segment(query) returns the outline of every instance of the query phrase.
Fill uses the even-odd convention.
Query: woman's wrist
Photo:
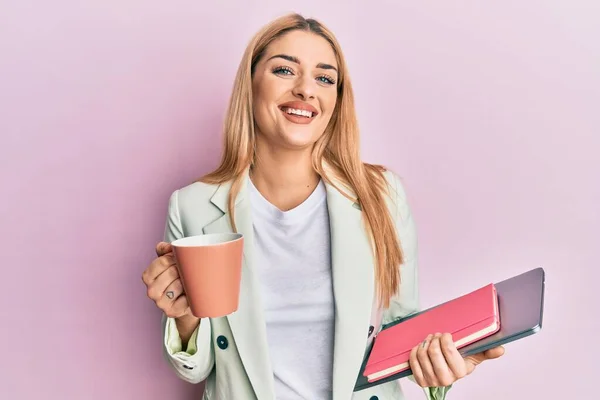
[[[200,319],[190,314],[175,319],[176,325],[181,339],[182,345],[182,350],[186,351],[185,350],[191,336],[200,323]]]

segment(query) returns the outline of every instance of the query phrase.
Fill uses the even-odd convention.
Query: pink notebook
[[[369,382],[374,382],[409,368],[409,359],[411,350],[429,335],[437,332],[444,333],[451,333],[456,347],[460,348],[493,334],[500,329],[500,322],[496,289],[493,284],[489,284],[479,289],[422,312],[395,325],[383,329],[375,338],[373,346],[363,373]]]

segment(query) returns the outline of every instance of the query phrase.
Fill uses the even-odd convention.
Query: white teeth
[[[304,110],[300,110],[291,108],[288,108],[284,110],[286,113],[291,114],[298,115],[306,117],[311,118],[313,113],[309,111]]]

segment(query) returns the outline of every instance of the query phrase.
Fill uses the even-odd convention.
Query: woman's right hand
[[[164,312],[167,317],[175,318],[190,317],[191,313],[187,299],[178,272],[174,256],[172,251],[172,247],[169,243],[161,242],[156,245],[157,258],[154,259],[146,270],[142,273],[142,280],[147,287],[147,296],[155,302],[156,306]]]
[[[182,343],[184,351],[193,332],[200,325],[200,319],[195,317],[191,312],[176,265],[172,247],[169,243],[161,242],[156,245],[156,252],[157,256],[143,273],[141,278],[147,287],[147,294],[150,299],[154,301],[158,308],[162,310],[167,317],[174,318]]]

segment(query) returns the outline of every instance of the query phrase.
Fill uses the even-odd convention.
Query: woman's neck
[[[313,167],[310,152],[273,152],[257,154],[255,163],[250,172],[250,177],[254,185],[267,200],[282,211],[287,211],[296,207],[307,199],[319,183],[320,177]]]

